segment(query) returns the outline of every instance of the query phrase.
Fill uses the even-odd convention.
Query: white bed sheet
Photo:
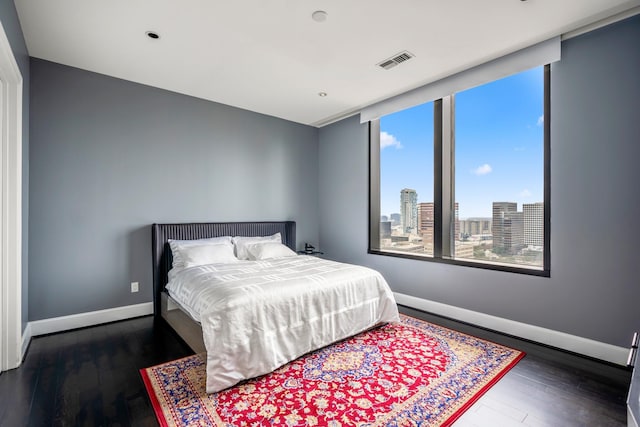
[[[225,389],[243,380],[265,374],[311,351],[356,334],[381,323],[399,321],[397,306],[390,288],[380,273],[369,268],[325,260],[310,256],[296,256],[262,261],[244,261],[228,264],[215,264],[193,267],[171,273],[167,288],[171,296],[184,307],[195,320],[201,322],[207,355],[207,392],[211,393]]]

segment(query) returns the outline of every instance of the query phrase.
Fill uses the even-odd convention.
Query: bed
[[[194,351],[207,353],[207,369],[206,388],[208,393],[219,391],[247,379],[265,374],[307,353],[381,324],[398,320],[398,312],[393,295],[384,279],[378,272],[364,267],[330,261],[311,256],[295,254],[295,221],[284,222],[156,224],[152,228],[154,299],[154,312],[157,317],[166,320]],[[234,240],[234,251],[239,255],[248,248],[254,256],[247,260],[190,266],[171,270],[173,259],[168,240],[227,239],[220,236],[269,236],[269,244],[256,243],[246,246]],[[260,256],[269,253],[264,248],[278,249],[287,252],[286,256]],[[282,243],[271,243],[274,236]]]

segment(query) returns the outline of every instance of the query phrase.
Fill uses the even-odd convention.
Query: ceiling
[[[640,0],[241,0],[226,1],[206,0],[15,0],[30,56],[314,126],[320,126],[355,113],[365,106],[530,45],[638,7]],[[416,57],[388,70],[382,69],[376,64],[403,51],[408,51]],[[318,10],[326,11],[327,18],[323,23],[312,20],[312,13]],[[146,35],[147,30],[157,32],[161,38],[153,40]]]

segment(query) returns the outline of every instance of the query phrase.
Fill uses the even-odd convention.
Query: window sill
[[[415,260],[420,261],[433,262],[452,265],[475,268],[512,273],[529,275],[541,277],[550,277],[550,271],[531,267],[505,265],[493,263],[489,263],[443,258],[438,258],[430,256],[413,255],[408,253],[404,253],[371,249],[369,249],[367,253],[374,255],[378,255]]]

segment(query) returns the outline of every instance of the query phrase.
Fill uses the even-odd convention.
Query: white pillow
[[[177,240],[169,239],[168,242],[170,246],[172,252],[173,260],[172,266],[175,268],[184,268],[184,262],[181,256],[181,248],[189,246],[198,245],[204,245],[227,244],[232,242],[231,236],[220,236],[222,237],[207,238],[203,239],[191,240]]]
[[[281,243],[270,241],[264,242],[257,242],[246,245],[246,248],[249,254],[249,259],[254,260],[262,260],[285,257],[298,256],[295,252],[285,245]]]
[[[241,260],[245,260],[250,259],[249,254],[246,247],[250,244],[264,242],[273,242],[282,243],[281,235],[279,232],[269,236],[253,236],[249,237],[245,236],[236,236],[232,238],[232,242],[233,242],[235,246],[236,254],[237,258]]]
[[[232,244],[226,244],[191,245],[181,247],[180,252],[185,268],[202,265],[218,263],[225,263],[238,262],[238,260],[234,254],[234,248]]]

